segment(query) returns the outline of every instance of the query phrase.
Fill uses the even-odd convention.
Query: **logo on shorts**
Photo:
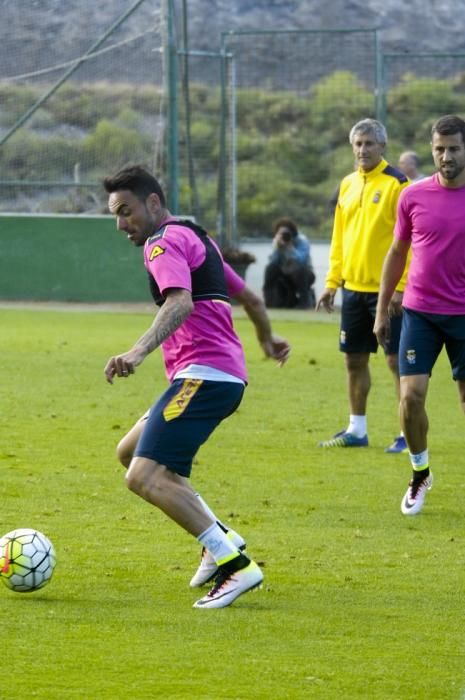
[[[197,379],[185,379],[181,389],[171,400],[165,407],[163,411],[163,418],[168,422],[179,417],[182,414],[189,404],[191,400],[203,383],[203,380]]]
[[[346,342],[346,332],[343,330],[341,330],[340,333],[340,344],[344,345]]]
[[[377,190],[374,194],[373,199],[373,203],[377,203],[380,201],[382,192],[380,191],[382,190]]]
[[[412,365],[416,364],[416,352],[414,349],[410,349],[406,351],[406,359],[408,364]]]

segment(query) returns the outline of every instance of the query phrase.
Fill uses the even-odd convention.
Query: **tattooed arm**
[[[146,356],[152,352],[178,329],[194,309],[190,292],[183,289],[170,289],[167,294],[166,299],[157,314],[151,326],[139,339],[130,350],[125,353],[110,358],[105,366],[104,373],[108,382],[113,383],[114,376],[126,377],[135,372],[135,368],[142,363]]]

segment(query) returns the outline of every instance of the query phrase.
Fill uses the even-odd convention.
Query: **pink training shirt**
[[[412,256],[403,303],[406,308],[422,312],[449,315],[465,315],[465,187],[457,188],[447,188],[441,185],[436,174],[406,188],[400,195],[394,235],[397,239],[411,242]]]
[[[177,374],[191,364],[204,365],[231,374],[246,382],[247,375],[242,345],[233,327],[231,306],[227,302],[215,300],[194,301],[194,310],[184,322],[161,346],[168,379],[171,383]],[[196,270],[204,262],[206,255],[205,247],[197,235],[189,229],[173,222],[167,224],[162,237],[147,241],[144,248],[144,263],[146,268],[153,276],[161,292],[171,288],[181,288],[192,292],[191,272]],[[224,262],[225,276],[229,296],[233,296],[241,291],[245,286],[245,282]]]

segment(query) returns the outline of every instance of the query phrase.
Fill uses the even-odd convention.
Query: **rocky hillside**
[[[457,10],[463,4],[453,0],[410,0],[409,4],[401,0],[334,0],[324,2],[320,0],[188,0],[189,14],[189,40],[191,49],[219,49],[222,32],[230,30],[275,29],[315,29],[380,28],[384,51],[443,51],[465,51],[465,16]],[[90,0],[0,0],[1,25],[0,30],[0,74],[4,77],[48,66],[79,56],[125,12],[134,4],[125,0],[100,3]],[[145,0],[112,37],[112,42],[139,34],[162,21],[162,6],[167,0]],[[182,0],[174,0],[180,37]],[[136,80],[144,77],[144,65],[140,65]],[[150,41],[146,36],[139,41]]]
[[[453,0],[443,0],[436,2],[429,0],[411,0],[407,4],[402,0],[332,0],[325,2],[318,0],[188,0],[192,8],[191,19],[193,39],[198,31],[202,37],[208,35],[215,37],[222,31],[252,29],[319,29],[378,28],[382,30],[383,47],[388,51],[442,51],[465,50],[465,18],[458,8],[463,5]]]

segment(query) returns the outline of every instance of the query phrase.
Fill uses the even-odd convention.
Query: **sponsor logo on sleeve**
[[[161,255],[165,252],[165,248],[157,244],[152,249],[149,256],[149,260],[150,262]]]

